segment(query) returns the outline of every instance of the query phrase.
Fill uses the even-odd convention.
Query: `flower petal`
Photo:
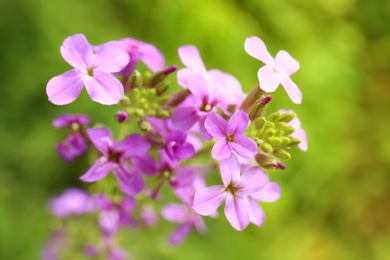
[[[104,105],[108,105],[117,104],[123,96],[124,92],[123,86],[119,80],[112,75],[104,71],[95,68],[93,77],[86,76],[84,81],[88,93],[92,100],[96,102],[100,103]]]
[[[207,117],[205,121],[205,127],[208,133],[215,138],[220,139],[226,137],[227,134],[228,124],[225,119],[224,119],[218,114],[214,113],[210,113]]]
[[[250,221],[249,216],[247,203],[246,198],[239,196],[233,196],[232,194],[228,193],[226,197],[225,215],[228,220],[233,227],[237,230],[241,231],[246,228]]]
[[[189,143],[186,143],[176,148],[175,146],[174,151],[175,157],[182,159],[188,159],[194,156],[195,152],[194,146],[193,145]]]
[[[190,232],[191,231],[192,223],[190,222],[186,222],[181,224],[180,224],[176,229],[171,235],[168,240],[169,243],[173,245],[177,245],[181,243]]]
[[[250,55],[266,64],[270,64],[274,62],[274,60],[267,50],[266,46],[262,40],[257,37],[253,36],[251,37],[246,38],[244,45],[245,51]]]
[[[231,155],[232,150],[227,141],[226,138],[222,138],[218,140],[214,145],[211,152],[213,158],[219,160],[223,160],[227,158]]]
[[[206,81],[203,77],[199,76],[191,76],[186,79],[186,85],[192,94],[201,99],[208,98],[213,95],[213,90],[208,81]]]
[[[234,136],[234,141],[230,142],[229,143],[232,149],[240,156],[244,158],[251,158],[255,156],[258,152],[258,147],[255,141],[252,139],[248,137],[244,136]]]
[[[193,208],[198,214],[205,215],[210,215],[214,213],[217,209],[223,202],[225,199],[226,195],[225,191],[224,193],[225,187],[222,185],[218,185],[216,186],[212,186],[201,189],[196,192],[194,198]]]
[[[225,186],[226,187],[232,183],[230,182],[234,182],[238,180],[240,175],[240,164],[237,157],[233,154],[231,154],[230,157],[220,162],[220,171],[222,180]]]
[[[192,127],[199,119],[199,117],[198,110],[194,107],[179,107],[173,112],[172,117],[172,123],[174,128],[186,131]]]
[[[277,201],[280,197],[280,186],[275,182],[268,182],[268,183],[264,188],[257,192],[251,195],[251,196],[253,199],[265,202],[273,202]]]
[[[139,51],[141,54],[141,58],[140,58],[145,65],[153,72],[155,72],[163,69],[164,65],[165,62],[164,57],[162,54],[154,45],[145,43],[139,47]]]
[[[130,196],[133,196],[139,193],[143,190],[144,186],[144,182],[140,173],[136,170],[132,170],[126,165],[128,164],[124,164],[120,165],[116,165],[114,168],[114,173],[119,183],[120,189],[126,194]]]
[[[85,182],[94,182],[99,180],[102,179],[108,175],[113,168],[115,164],[111,162],[107,161],[108,160],[104,157],[100,157],[85,174],[80,177],[80,181],[81,180]]]
[[[184,69],[180,69],[177,73],[177,79],[178,85],[182,86],[184,88],[188,88],[187,79],[189,78],[197,75],[194,71],[188,68],[182,68]]]
[[[110,130],[107,128],[90,128],[87,130],[87,134],[90,140],[93,144],[97,150],[98,150],[104,155],[107,157],[109,156],[109,148],[113,146],[113,142],[114,142],[111,136]]]
[[[236,192],[237,195],[242,196],[248,196],[253,194],[259,191],[265,187],[268,183],[269,179],[268,175],[264,172],[262,171],[260,167],[255,166],[250,168],[245,172],[244,172],[242,176],[236,184],[236,187],[239,188]]]
[[[285,75],[285,76],[281,78],[281,82],[285,90],[292,101],[296,104],[301,104],[302,100],[302,93],[298,87],[289,77]]]
[[[249,119],[248,114],[241,110],[232,115],[228,123],[227,131],[226,131],[228,136],[233,135],[231,134],[238,135],[243,135],[249,125]]]
[[[289,76],[296,72],[299,68],[300,66],[299,62],[292,57],[289,53],[283,50],[282,50],[278,52],[275,59],[275,67],[283,69],[284,72]]]
[[[202,60],[200,54],[198,50],[195,46],[189,45],[185,46],[181,46],[178,50],[178,52],[180,59],[185,66],[191,69],[200,74],[205,73],[206,69]]]
[[[85,125],[90,124],[90,120],[88,116],[81,114],[64,114],[60,116],[53,120],[53,126],[56,128],[63,127],[67,127],[71,128],[73,123],[75,123],[81,125]]]
[[[281,82],[281,72],[278,73],[274,72],[272,67],[270,66],[264,66],[259,69],[258,73],[258,77],[260,85],[260,88],[267,92],[274,92],[277,88]]]
[[[76,34],[65,39],[60,49],[61,54],[65,61],[81,72],[86,72],[89,61],[93,58],[93,51],[91,46],[83,34]]]
[[[248,209],[250,221],[251,222],[257,226],[261,226],[264,222],[265,216],[264,212],[256,200],[252,199],[248,199],[249,205]]]
[[[142,156],[146,154],[149,150],[151,148],[151,144],[142,137],[141,135],[137,134],[132,134],[128,136],[116,147],[119,150],[124,151],[123,158],[127,159],[134,156]]]
[[[68,104],[72,102],[77,99],[84,85],[83,78],[82,80],[82,75],[78,70],[73,69],[51,79],[48,83],[46,88],[46,92],[48,96],[49,101],[57,105],[63,105]]]
[[[153,157],[151,155],[147,154],[146,154],[142,156],[137,156],[131,157],[131,161],[132,165],[142,173],[148,175],[155,175],[158,173],[156,169],[156,164]]]
[[[129,56],[124,48],[117,42],[111,41],[99,46],[99,47],[95,55],[95,59],[93,63],[93,67],[100,70],[110,73],[118,72],[122,69],[128,64],[129,60]]]
[[[167,220],[174,222],[182,223],[186,221],[187,219],[187,207],[183,205],[171,203],[170,203],[165,206],[162,209],[161,213],[163,217]]]
[[[175,144],[181,145],[185,143],[187,136],[187,134],[183,131],[179,130],[175,130],[171,132],[167,138],[166,141],[167,144],[173,142],[175,142]]]

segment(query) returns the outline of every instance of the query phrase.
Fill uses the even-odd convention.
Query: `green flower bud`
[[[141,75],[139,71],[137,70],[136,69],[130,77],[128,82],[129,84],[130,89],[131,89],[135,88],[140,87],[141,79]]]
[[[145,111],[146,116],[153,117],[157,116],[156,115],[156,111],[154,109],[150,109],[150,108]]]
[[[265,138],[273,136],[276,132],[275,129],[271,128],[269,128],[265,130],[264,135]]]
[[[130,99],[127,95],[123,95],[123,96],[119,103],[122,107],[127,107],[131,105],[131,103]]]
[[[278,130],[282,130],[286,127],[286,123],[284,122],[278,122],[275,124],[275,128]]]
[[[144,117],[144,111],[142,109],[138,108],[134,109],[134,116],[140,118]]]
[[[143,86],[147,86],[149,83],[152,77],[152,73],[150,71],[146,71],[142,76],[142,84]]]
[[[262,151],[264,151],[266,153],[272,153],[273,149],[272,145],[270,145],[270,144],[266,142],[262,142],[261,146],[260,146]]]
[[[295,128],[291,126],[286,126],[283,130],[285,135],[287,136],[295,132]]]
[[[279,119],[279,121],[285,122],[287,123],[294,119],[296,116],[296,114],[294,113],[284,113],[286,114],[282,114]]]
[[[157,96],[159,96],[166,92],[168,90],[170,83],[169,81],[165,80],[166,81],[162,81],[158,83],[155,87]]]
[[[280,138],[281,142],[280,146],[283,147],[284,147],[290,144],[290,138],[286,137],[285,138],[284,136]]]
[[[264,168],[271,169],[276,169],[274,168],[278,165],[277,164],[272,156],[265,153],[260,153],[255,156],[255,159],[259,166],[260,166]]]
[[[268,140],[269,143],[274,147],[280,146],[282,142],[281,138],[275,137],[269,137]]]
[[[259,117],[261,118],[257,118],[254,123],[255,127],[255,129],[260,130],[261,130],[264,125],[265,125],[266,121],[265,117]]]
[[[298,145],[298,144],[302,142],[303,141],[299,138],[293,137],[288,138],[290,139],[290,146]]]
[[[147,120],[140,120],[138,123],[139,128],[143,131],[145,132],[149,132],[153,129],[152,128],[150,124]]]
[[[289,153],[283,149],[282,148],[278,148],[273,150],[273,155],[281,159],[290,159],[291,157],[290,153]]]
[[[278,111],[277,111],[273,113],[268,116],[267,119],[272,122],[276,122],[275,123],[280,119],[281,115],[282,114]]]
[[[169,118],[171,114],[172,113],[168,110],[158,110],[156,114],[156,117],[159,118]]]

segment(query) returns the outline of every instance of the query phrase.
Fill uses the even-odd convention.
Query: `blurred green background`
[[[390,259],[390,119],[390,1],[340,0],[276,0],[272,1],[250,0],[55,0],[0,0],[0,29],[1,37],[0,62],[0,259],[27,260],[40,258],[40,250],[50,234],[50,216],[47,210],[47,202],[49,198],[62,192],[66,187],[81,185],[77,178],[89,167],[81,157],[70,165],[64,163],[55,152],[53,144],[65,138],[66,133],[52,128],[52,119],[63,113],[84,113],[101,122],[112,124],[115,107],[107,108],[93,102],[84,94],[75,103],[59,107],[48,102],[45,90],[47,80],[71,68],[63,60],[59,52],[60,45],[67,36],[77,33],[84,33],[92,44],[128,37],[155,44],[165,55],[166,63],[181,65],[176,49],[183,44],[193,44],[198,47],[208,69],[217,68],[237,76],[246,91],[257,82],[256,71],[263,64],[245,53],[243,46],[246,37],[255,35],[263,39],[272,55],[283,48],[300,62],[302,68],[292,77],[303,92],[303,105],[293,105],[281,87],[273,94],[272,109],[292,109],[297,112],[309,137],[309,151],[305,153],[295,150],[291,161],[286,161],[287,171],[270,173],[272,179],[282,184],[282,196],[279,202],[263,205],[268,219],[260,229],[251,224],[244,232],[236,232],[222,215],[217,219],[207,218],[208,233],[204,235],[193,233],[177,248],[166,245],[165,239],[174,228],[174,224],[162,221],[154,231],[129,233],[132,242],[122,246],[129,248],[136,259]]]

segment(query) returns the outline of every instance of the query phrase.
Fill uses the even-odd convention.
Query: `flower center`
[[[225,191],[229,192],[230,194],[234,195],[235,193],[238,189],[236,186],[235,188],[231,182],[225,189]]]
[[[119,152],[109,151],[109,156],[108,160],[112,162],[119,163],[120,157],[122,156],[122,152]]]
[[[227,141],[230,142],[234,141],[233,136],[227,136]]]
[[[94,75],[94,67],[90,68],[88,68],[87,71],[88,76],[89,76],[93,77]]]
[[[276,68],[273,68],[273,72],[278,73],[280,72],[280,70]]]

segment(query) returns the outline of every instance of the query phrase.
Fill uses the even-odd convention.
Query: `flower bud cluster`
[[[294,103],[301,103],[301,93],[290,77],[299,67],[299,63],[284,51],[280,51],[274,59],[268,52],[263,42],[255,36],[246,39],[244,46],[247,53],[265,63],[258,73],[259,84],[247,94],[243,93],[240,83],[234,76],[216,69],[207,70],[196,47],[190,45],[179,47],[178,54],[185,67],[178,70],[176,65],[165,66],[164,57],[155,46],[128,38],[92,47],[83,34],[77,34],[67,38],[61,47],[61,55],[74,68],[50,80],[46,89],[50,101],[58,106],[74,102],[84,86],[92,100],[105,105],[118,105],[118,111],[114,116],[121,133],[120,137],[114,137],[110,129],[82,115],[64,115],[54,120],[54,127],[67,127],[71,133],[65,141],[57,145],[57,149],[62,158],[68,162],[87,151],[93,163],[80,177],[81,182],[89,183],[88,192],[72,188],[50,202],[51,213],[63,221],[61,227],[57,229],[44,250],[45,259],[56,259],[61,250],[56,234],[85,237],[81,234],[89,231],[78,232],[71,226],[75,217],[88,216],[89,227],[92,222],[100,233],[101,238],[86,236],[84,243],[86,256],[113,259],[126,259],[127,252],[119,246],[116,238],[122,236],[121,229],[156,226],[160,216],[169,221],[177,223],[177,227],[169,237],[168,242],[174,245],[180,244],[193,228],[203,234],[207,229],[202,216],[217,217],[219,205],[225,204],[224,214],[233,228],[241,231],[251,223],[261,227],[265,216],[258,202],[274,202],[280,198],[280,186],[271,180],[266,171],[287,168],[279,161],[291,158],[290,149],[298,145],[301,150],[307,150],[306,134],[294,112],[282,110],[269,114],[267,110],[271,94],[281,82]],[[184,89],[169,95],[173,73],[177,72],[177,84]],[[217,171],[221,181],[220,185],[208,186],[207,179]],[[149,70],[141,73],[136,65],[142,61]]]

